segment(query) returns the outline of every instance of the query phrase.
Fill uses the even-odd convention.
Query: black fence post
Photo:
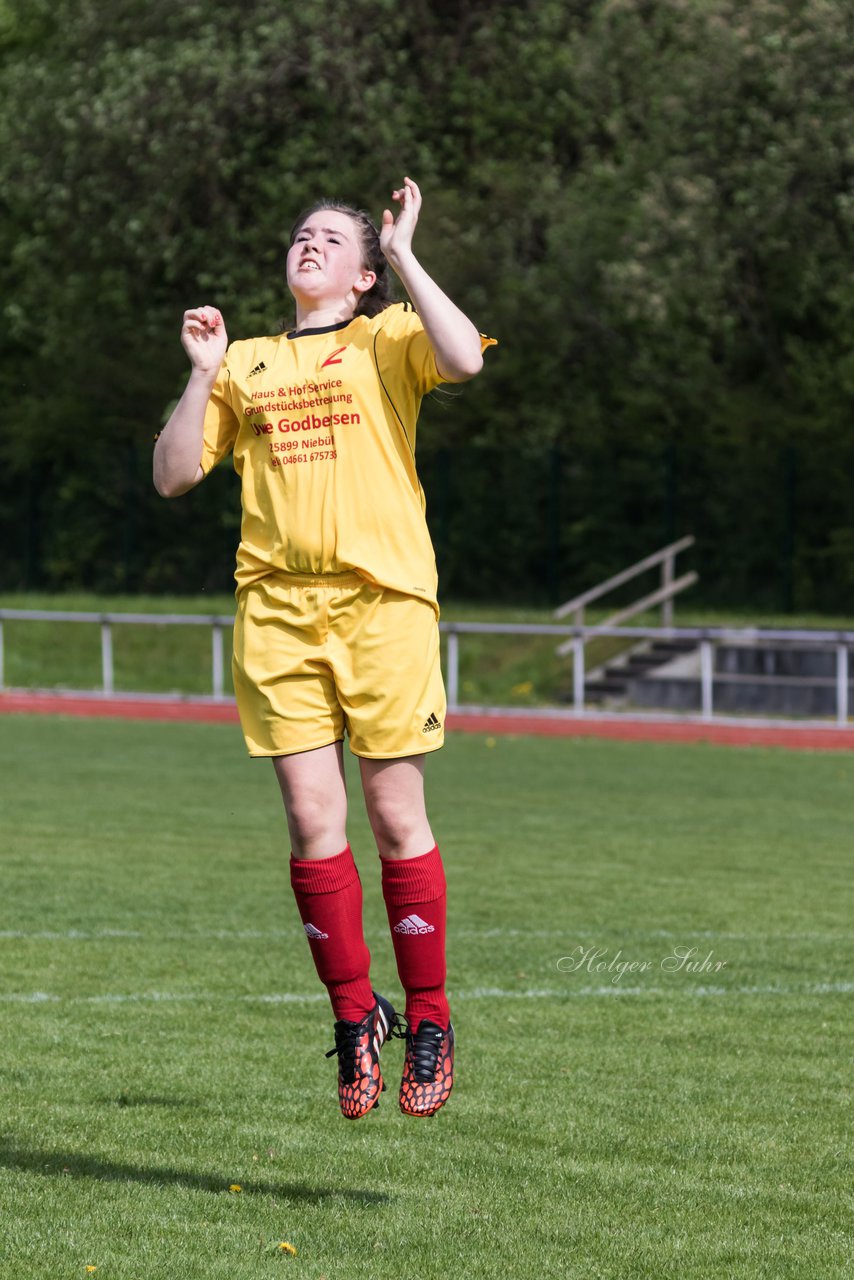
[[[794,566],[797,531],[797,485],[798,455],[795,446],[788,446],[784,451],[784,529],[782,551],[782,610],[787,613],[792,613],[795,606],[794,593]]]
[[[39,511],[40,488],[35,481],[34,466],[27,471],[26,477],[24,501],[25,552],[24,567],[24,591],[31,591],[41,586],[41,545]]]
[[[677,461],[675,444],[672,440],[667,443],[664,454],[664,508],[663,512],[664,542],[667,546],[676,540],[677,475]]]
[[[561,472],[562,460],[560,447],[554,444],[549,451],[548,484],[548,522],[547,581],[548,596],[552,607],[556,607],[561,603],[560,588],[561,491]]]
[[[125,495],[123,529],[122,586],[125,591],[132,591],[134,583],[134,566],[136,545],[137,493],[137,455],[135,443],[131,438],[127,445],[126,454]]]

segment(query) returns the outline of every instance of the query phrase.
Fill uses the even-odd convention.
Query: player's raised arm
[[[481,340],[476,327],[439,287],[417,260],[412,249],[412,240],[422,201],[420,190],[413,180],[406,176],[402,187],[392,193],[392,198],[400,204],[397,219],[388,208],[384,211],[380,239],[383,253],[405,286],[421,320],[435,354],[438,369],[444,380],[450,382],[463,382],[475,376],[482,368]]]
[[[226,329],[220,312],[214,307],[206,306],[185,311],[180,338],[192,365],[187,387],[155,444],[153,464],[154,485],[158,493],[165,498],[177,497],[191,489],[204,478],[200,463],[202,455],[205,411],[228,345]]]

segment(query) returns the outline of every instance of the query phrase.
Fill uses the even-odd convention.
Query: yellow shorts
[[[349,573],[316,577],[291,574],[268,575],[239,592],[234,634],[233,680],[241,723],[250,756],[278,756],[311,750],[343,739],[346,730],[353,754],[370,758],[396,758],[433,751],[443,745],[446,702],[440,667],[439,631],[434,608],[429,602],[367,583],[359,574]]]

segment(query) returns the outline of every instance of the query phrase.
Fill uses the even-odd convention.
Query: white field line
[[[175,941],[189,943],[197,941],[272,941],[305,937],[302,929],[269,930],[153,931],[115,929],[25,930],[0,930],[0,940],[30,940],[91,942],[117,940]],[[697,930],[687,927],[680,931],[663,929],[649,930],[626,929],[620,936],[622,941],[649,938],[677,939],[681,942],[696,939],[759,942],[814,941],[824,943],[854,940],[854,932],[745,933],[709,930]],[[453,929],[453,938],[468,939],[557,938],[573,945],[593,945],[592,938],[601,943],[603,938],[613,939],[615,933],[597,928],[585,930],[570,927],[561,930],[495,929]],[[388,937],[387,931],[366,931],[366,937],[374,940]]]
[[[695,998],[745,996],[816,996],[854,993],[854,981],[816,983],[793,986],[776,985],[732,987],[698,985],[694,987],[621,987],[615,984],[578,988],[532,988],[520,990],[486,987],[479,987],[448,992],[452,1000],[520,999],[524,1000],[659,996]],[[105,1005],[160,1003],[198,1003],[299,1004],[327,1001],[326,993],[277,993],[233,995],[218,993],[186,993],[150,991],[146,992],[101,994],[92,996],[61,996],[45,992],[15,993],[0,993],[0,1003],[22,1004]]]

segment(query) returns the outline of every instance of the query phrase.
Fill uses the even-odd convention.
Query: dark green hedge
[[[854,607],[851,410],[854,397],[854,159],[854,64],[847,6],[779,0],[497,0],[281,4],[280,0],[187,0],[4,0],[0,15],[0,301],[5,329],[0,356],[0,585],[186,590],[227,583],[237,523],[233,478],[218,475],[187,499],[164,505],[149,487],[150,440],[186,377],[177,335],[183,307],[204,300],[222,307],[234,337],[275,330],[288,305],[281,286],[283,241],[293,213],[320,192],[343,195],[379,213],[404,171],[421,180],[426,200],[417,242],[426,265],[500,345],[479,382],[424,409],[421,457],[446,593],[554,600],[604,576],[674,535],[695,532],[702,593],[709,602],[846,609]]]

